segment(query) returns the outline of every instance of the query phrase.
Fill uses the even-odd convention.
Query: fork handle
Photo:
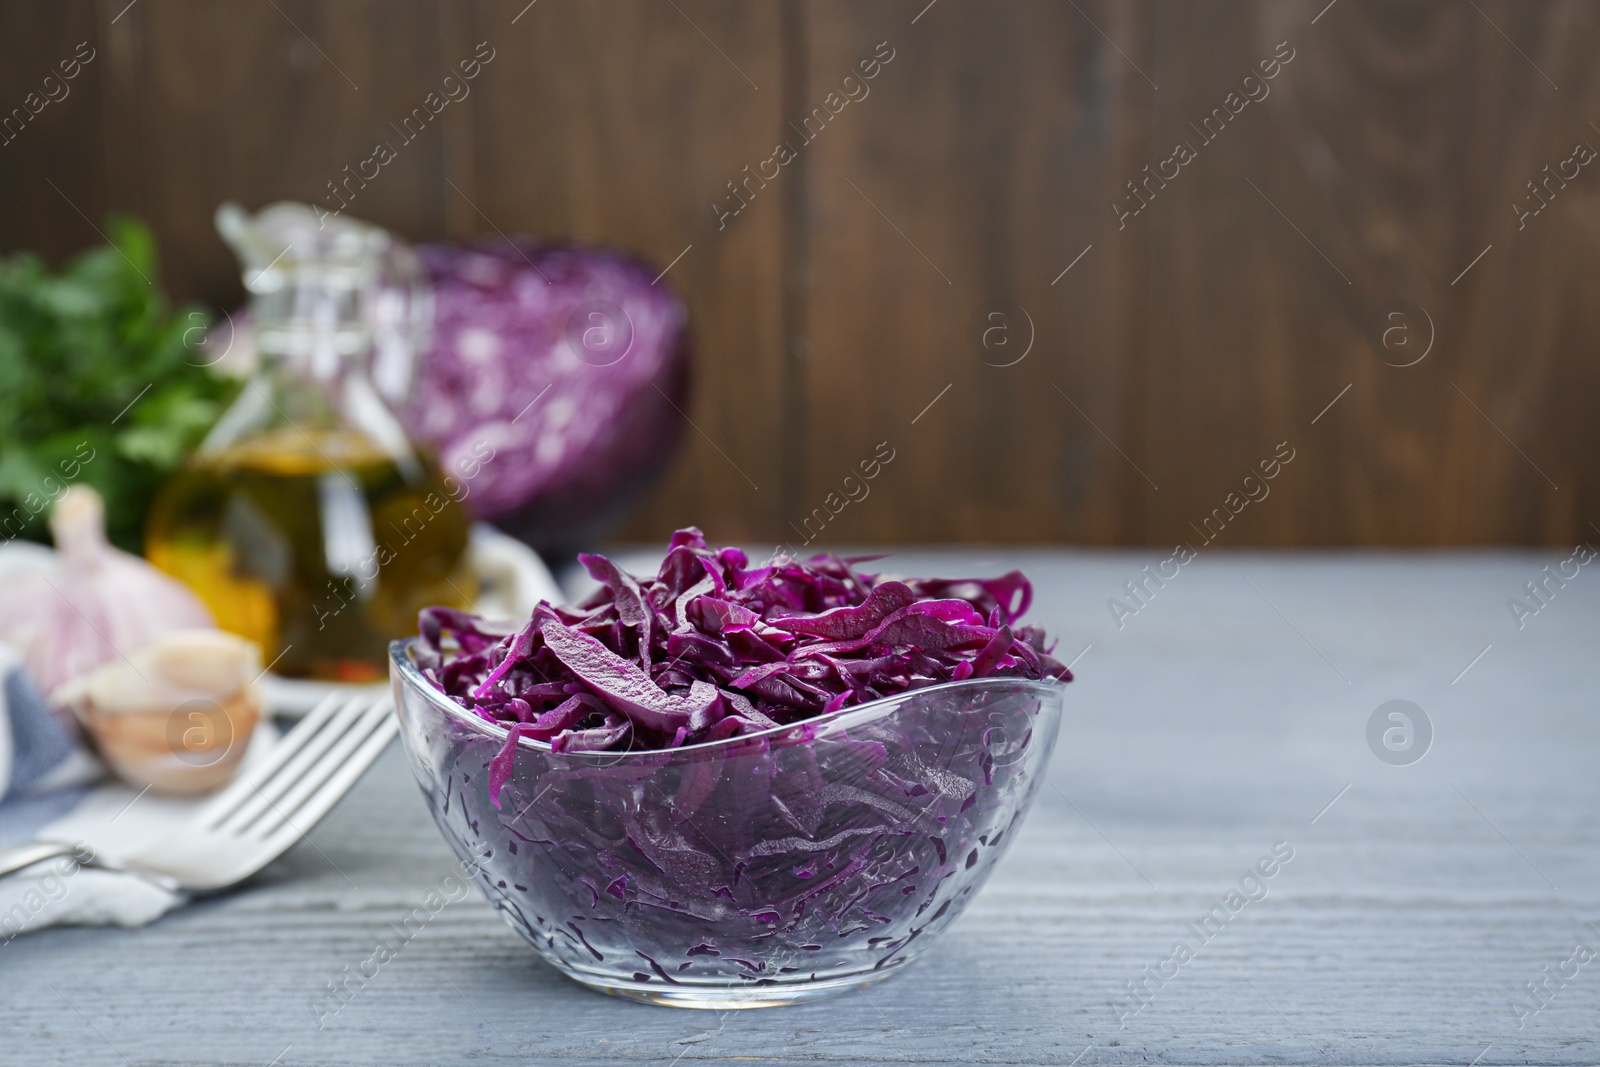
[[[44,841],[31,841],[0,848],[0,877],[55,857],[74,855],[77,851],[75,846],[66,842]]]

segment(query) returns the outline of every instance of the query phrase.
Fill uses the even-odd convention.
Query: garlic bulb
[[[207,608],[188,588],[138,558],[111,546],[105,536],[103,501],[93,489],[79,485],[66,490],[52,508],[49,524],[58,550],[51,566],[22,568],[0,587],[0,639],[20,651],[32,680],[45,694],[114,658],[133,653],[164,632],[180,628],[213,628],[215,624]]]

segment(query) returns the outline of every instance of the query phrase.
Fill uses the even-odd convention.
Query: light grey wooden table
[[[477,896],[445,905],[338,1014],[318,1019],[326,984],[360,965],[449,874],[449,856],[396,749],[314,834],[242,891],[174,914],[144,930],[56,929],[20,938],[0,950],[0,1064],[456,1064],[728,1061],[1002,1063],[1594,1064],[1600,1061],[1600,964],[1574,947],[1600,948],[1600,570],[1586,566],[1520,627],[1506,602],[1568,553],[1416,555],[1227,555],[1213,550],[1186,566],[1118,629],[1105,602],[1165,553],[903,552],[890,565],[905,573],[977,573],[1022,565],[1039,585],[1035,617],[1060,635],[1065,660],[1081,656],[1050,784],[991,883],[940,944],[896,979],[824,1004],[719,1015],[633,1005],[586,992],[544,966]],[[1372,712],[1395,698],[1414,702],[1432,725],[1431,750],[1409,766],[1380,760],[1366,738]],[[1293,855],[1232,914],[1227,895],[1274,846]],[[1229,920],[1208,937],[1196,927],[1219,904]]]

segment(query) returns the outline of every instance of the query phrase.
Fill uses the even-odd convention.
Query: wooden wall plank
[[[1456,398],[1455,456],[1446,466],[1448,540],[1463,543],[1496,541],[1566,545],[1598,537],[1600,422],[1595,416],[1595,399],[1600,396],[1600,361],[1596,357],[1600,310],[1592,292],[1600,263],[1600,166],[1590,163],[1570,182],[1544,183],[1546,166],[1556,172],[1580,142],[1600,151],[1600,70],[1593,58],[1600,47],[1600,12],[1591,4],[1527,5],[1483,4],[1486,16],[1472,23],[1473,51],[1503,69],[1498,78],[1476,86],[1469,172],[1480,176],[1476,246],[1494,246],[1461,284],[1462,316],[1469,344],[1458,381],[1482,412]],[[1536,181],[1549,204],[1520,224],[1512,203],[1537,204],[1527,184]]]
[[[0,200],[6,250],[27,248],[53,261],[99,240],[94,228],[103,227],[106,207],[105,175],[99,149],[103,133],[100,96],[107,60],[95,28],[95,4],[90,0],[73,0],[53,5],[11,4],[0,7],[0,164]]]
[[[1342,245],[1340,261],[1352,284],[1326,295],[1340,310],[1286,322],[1284,328],[1325,343],[1304,345],[1295,357],[1294,407],[1309,412],[1297,432],[1307,443],[1305,467],[1282,483],[1283,506],[1270,509],[1273,541],[1356,539],[1420,545],[1444,536],[1443,487],[1436,473],[1449,462],[1452,413],[1463,340],[1459,317],[1461,293],[1448,285],[1472,254],[1462,222],[1476,213],[1465,183],[1439,183],[1440,175],[1463,172],[1470,143],[1471,9],[1432,3],[1390,6],[1358,4],[1311,25],[1312,11],[1276,20],[1274,32],[1304,44],[1301,70],[1287,72],[1268,136],[1290,165],[1273,175],[1297,218],[1325,212],[1332,221],[1324,240]],[[1308,423],[1347,384],[1352,389],[1316,426]]]
[[[1279,542],[1302,506],[1289,490],[1311,481],[1309,422],[1342,387],[1324,367],[1333,352],[1361,351],[1362,337],[1354,322],[1354,242],[1332,204],[1313,207],[1317,191],[1306,175],[1305,156],[1276,141],[1278,115],[1294,107],[1290,86],[1307,75],[1313,44],[1300,32],[1289,33],[1280,58],[1274,52],[1286,37],[1255,4],[1159,4],[1153,12],[1152,74],[1163,87],[1154,104],[1151,152],[1130,177],[1139,185],[1122,199],[1149,243],[1149,373],[1144,426],[1151,473],[1163,486],[1148,512],[1145,539],[1204,548],[1210,529],[1224,542]],[[1287,439],[1298,460],[1271,482],[1269,497],[1240,511],[1236,529],[1225,517],[1229,494],[1244,500],[1244,480]],[[1265,61],[1274,78],[1249,84],[1259,101],[1249,101],[1243,79]]]
[[[343,188],[346,211],[414,238],[436,235],[443,229],[442,136],[438,128],[465,118],[448,107],[408,144],[395,130],[459,58],[440,54],[437,9],[429,0],[357,0],[330,6],[311,0],[278,0],[277,4],[235,5],[195,0],[132,7],[125,19],[139,35],[138,174],[120,189],[149,216],[169,254],[168,286],[176,293],[230,303],[241,295],[234,258],[214,232],[213,215],[218,203],[230,198],[253,210],[283,198],[340,208],[330,183]],[[348,177],[381,141],[396,147],[397,156],[368,184]]]
[[[809,465],[783,538],[837,540],[1116,540],[1133,534],[1134,499],[1150,489],[1109,440],[1132,443],[1124,395],[1136,370],[1127,358],[1128,309],[1137,304],[1137,245],[1113,241],[1106,204],[1129,139],[1137,139],[1146,86],[1082,14],[1068,6],[905,3],[879,7],[820,2],[809,7],[812,43],[805,114],[851,89],[842,81],[878,51],[892,55],[859,102],[847,104],[808,145],[796,130],[788,135],[811,165],[809,286],[805,365]],[[896,456],[859,503],[845,504],[844,480],[884,441]],[[1085,8],[1136,48],[1136,20],[1092,3]]]
[[[1155,49],[1164,87],[1155,118],[1158,140],[1218,106],[1249,69],[1286,40],[1297,58],[1270,83],[1271,95],[1233,119],[1201,153],[1151,205],[1151,305],[1170,313],[1156,320],[1151,340],[1150,453],[1171,484],[1144,534],[1152,541],[1198,537],[1195,528],[1281,440],[1297,449],[1297,464],[1271,485],[1272,501],[1246,507],[1218,544],[1403,544],[1564,541],[1583,536],[1576,509],[1516,449],[1551,449],[1557,436],[1594,438],[1573,412],[1541,427],[1536,418],[1561,409],[1547,383],[1585,362],[1577,348],[1558,350],[1552,341],[1567,305],[1572,331],[1588,326],[1567,274],[1592,255],[1555,227],[1512,248],[1509,201],[1544,161],[1563,157],[1597,103],[1592,76],[1577,58],[1594,38],[1570,5],[1543,8],[1351,2],[1312,22],[1323,6],[1238,3],[1157,6]],[[1431,325],[1435,344],[1424,361],[1405,367],[1406,351],[1383,342],[1390,326],[1406,330],[1419,354]],[[1559,94],[1501,32],[1571,77]],[[1498,248],[1457,287],[1451,281],[1491,243]],[[1571,447],[1565,471],[1574,482],[1588,457]],[[1579,191],[1558,207],[1581,212]]]
[[[767,152],[778,133],[783,86],[779,7],[724,0],[677,0],[677,4],[537,4],[510,23],[520,5],[482,4],[476,10],[481,34],[504,44],[476,99],[475,201],[492,224],[508,233],[522,231],[630,249],[658,266],[688,302],[696,364],[682,458],[674,472],[627,529],[630,535],[660,542],[675,527],[700,522],[718,539],[763,539],[779,524],[783,493],[783,218],[777,198],[768,198],[722,228],[712,204],[730,198],[725,185]]]
[[[70,91],[0,150],[0,249],[36,248],[54,260],[94,242],[108,208],[139,211],[158,231],[171,293],[231,305],[241,298],[234,262],[212,229],[217,202],[335,201],[329,190],[482,41],[496,51],[465,100],[454,103],[353,199],[348,209],[414,239],[469,238],[496,229],[626,247],[663,266],[690,304],[698,372],[682,462],[622,533],[651,540],[693,521],[720,539],[801,545],[825,517],[824,542],[975,540],[1169,544],[1186,537],[1284,440],[1297,458],[1217,544],[1567,544],[1599,533],[1599,307],[1587,291],[1600,255],[1600,180],[1585,166],[1521,229],[1510,205],[1581,140],[1600,148],[1600,12],[1590,2],[1237,0],[982,4],[970,0],[780,3],[511,0],[290,0],[244,5],[201,0],[75,0],[0,8],[0,105],[14,106],[83,39],[97,51]],[[1211,144],[1191,129],[1284,40],[1296,56]],[[1130,189],[1182,139],[1204,145],[1134,216]],[[847,504],[844,480],[883,441],[896,451],[863,500]],[[978,343],[983,314],[1005,308],[1008,340],[1034,339],[1026,359]],[[1409,341],[1434,345],[1416,366],[1382,340],[1398,309]],[[883,43],[895,55],[870,82],[841,83]],[[761,178],[781,141],[796,157]]]

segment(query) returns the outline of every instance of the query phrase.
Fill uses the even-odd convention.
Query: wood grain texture
[[[851,91],[845,79],[877,54],[892,55],[859,102],[849,104],[802,150],[810,157],[811,245],[804,367],[809,467],[784,540],[919,539],[1112,541],[1138,537],[1135,517],[1147,485],[1111,442],[1128,438],[1128,324],[1120,314],[1137,253],[1107,242],[1104,212],[1149,86],[1127,86],[1116,54],[1085,16],[1067,6],[950,4],[918,12],[923,6],[814,5],[810,10],[811,52],[805,113]],[[885,441],[896,456],[863,498],[820,529],[846,492],[841,485]],[[1137,38],[1137,18],[1091,4],[1095,18],[1131,40]]]
[[[1600,43],[1600,12],[1591,5],[1571,5],[1545,12],[1508,4],[1499,10],[1486,8],[1506,34],[1520,43],[1526,59],[1481,20],[1474,28],[1483,50],[1498,49],[1508,87],[1494,118],[1504,146],[1475,144],[1482,171],[1496,180],[1483,242],[1496,244],[1479,266],[1488,268],[1466,295],[1474,344],[1459,383],[1484,411],[1458,410],[1460,441],[1469,461],[1449,465],[1455,482],[1452,502],[1463,541],[1498,526],[1523,539],[1554,539],[1554,531],[1572,528],[1593,533],[1594,457],[1600,447],[1600,427],[1585,399],[1600,381],[1593,345],[1580,338],[1600,317],[1582,279],[1595,271],[1600,230],[1600,185],[1587,170],[1571,183],[1544,186],[1544,167],[1557,168],[1579,141],[1600,149],[1600,72],[1586,59]],[[1511,202],[1540,203],[1529,194],[1529,182],[1538,182],[1551,203],[1519,229]],[[1498,497],[1507,513],[1493,518],[1482,512],[1483,502]],[[1487,484],[1463,477],[1463,468],[1483,471]],[[1557,92],[1532,65],[1536,64],[1561,88]]]
[[[1592,257],[1592,195],[1575,183],[1521,234],[1508,207],[1543,155],[1564,160],[1599,102],[1591,66],[1563,59],[1566,43],[1597,41],[1593,8],[1341,4],[1314,25],[1278,6],[1241,4],[1228,7],[1173,5],[1159,9],[1156,64],[1187,91],[1158,101],[1155,137],[1189,137],[1201,154],[1150,207],[1152,306],[1168,309],[1151,338],[1150,453],[1172,481],[1147,532],[1155,539],[1184,537],[1282,439],[1301,447],[1304,463],[1272,487],[1280,501],[1243,514],[1228,538],[1257,543],[1472,543],[1486,540],[1553,541],[1582,538],[1583,483],[1595,443],[1593,421],[1573,416],[1547,387],[1558,363],[1592,388],[1592,361],[1554,339],[1579,317],[1568,269]],[[1208,145],[1191,128],[1281,40],[1297,58]],[[1412,366],[1399,342],[1408,337],[1416,355],[1433,338],[1428,358]],[[1484,260],[1451,285],[1481,251],[1492,245]],[[1568,83],[1559,93],[1539,70]],[[1349,385],[1337,407],[1311,423]]]
[[[311,1008],[328,982],[361,963],[450,871],[448,855],[398,751],[391,751],[315,833],[241,891],[179,911],[142,930],[59,929],[26,935],[0,947],[5,1062],[54,1067],[118,1064],[390,1065],[671,1062],[1026,1064],[1591,1064],[1600,1056],[1600,977],[1587,965],[1520,1028],[1509,999],[1570,955],[1577,940],[1599,948],[1600,840],[1595,828],[1600,727],[1591,707],[1600,669],[1590,651],[1600,631],[1600,585],[1585,576],[1518,630],[1503,603],[1548,560],[1545,554],[1280,556],[1244,553],[1204,555],[1119,630],[1104,605],[1149,553],[998,551],[899,554],[894,564],[908,573],[966,573],[1020,565],[1039,581],[1036,614],[1080,660],[1049,781],[1011,850],[971,907],[924,958],[887,982],[822,1004],[721,1015],[644,1007],[589,993],[547,968],[477,896],[447,906],[320,1030]],[[1125,993],[1279,841],[1294,858],[1134,1015]],[[1381,702],[1412,699],[1433,721],[1433,749],[1412,766],[1386,766],[1366,747],[1366,720]]]
[[[520,5],[482,4],[473,9],[482,35],[503,43],[494,70],[486,73],[474,101],[473,198],[482,223],[507,232],[532,232],[631,249],[663,271],[689,304],[695,363],[693,406],[685,413],[684,457],[637,526],[664,539],[673,527],[701,522],[728,539],[763,536],[777,524],[783,498],[783,328],[785,219],[777,198],[767,198],[734,224],[720,229],[712,207],[744,165],[765,155],[777,133],[783,89],[780,9],[775,5],[685,1],[675,4],[537,4],[510,25]]]
[[[50,9],[11,4],[0,17],[0,104],[13,107],[81,39],[98,50],[71,93],[0,150],[0,249],[36,248],[54,260],[91,242],[108,209],[137,210],[156,226],[173,295],[234,305],[241,287],[210,219],[220,200],[336,202],[331,191],[481,41],[496,54],[470,88],[349,201],[349,210],[419,240],[520,232],[626,247],[663,268],[691,306],[697,379],[681,461],[624,531],[643,540],[693,521],[720,538],[764,543],[937,541],[1171,544],[1188,537],[1283,440],[1297,449],[1295,465],[1220,535],[1231,545],[1568,543],[1593,535],[1600,514],[1599,313],[1586,291],[1600,250],[1600,175],[1548,179],[1580,141],[1600,148],[1600,9],[1588,1],[1230,0],[986,4],[971,0],[741,4],[728,0],[472,0],[273,1],[69,0]],[[1283,41],[1295,56],[1237,116],[1225,101]],[[843,481],[883,441],[897,457],[855,502]],[[1150,178],[1183,139],[1198,155],[1169,179]],[[1519,223],[1512,206],[1539,180],[1549,206]],[[895,56],[869,81],[858,69],[881,45]],[[1218,107],[1228,119],[1213,142],[1195,128]],[[781,142],[795,158],[769,164]]]
[[[416,238],[440,232],[444,225],[443,129],[463,118],[447,108],[408,144],[395,129],[462,57],[441,55],[436,29],[437,10],[426,0],[321,4],[304,0],[280,0],[275,4],[138,4],[121,21],[138,42],[119,89],[138,101],[124,156],[109,161],[117,200],[150,218],[166,248],[168,286],[230,306],[242,297],[235,260],[215,232],[213,217],[217,203],[230,198],[253,208],[284,199],[299,199],[334,211],[342,202],[330,189],[340,187],[349,212]],[[382,140],[396,147],[398,156],[367,183],[354,172]]]
[[[107,201],[103,162],[99,155],[104,136],[101,94],[109,61],[97,27],[93,2],[75,0],[59,5],[4,5],[0,12],[0,113],[0,216],[6,250],[27,248],[53,261],[99,240],[95,227],[103,227]],[[71,66],[81,45],[87,45],[92,57],[86,65]],[[77,75],[64,79],[63,62]]]

